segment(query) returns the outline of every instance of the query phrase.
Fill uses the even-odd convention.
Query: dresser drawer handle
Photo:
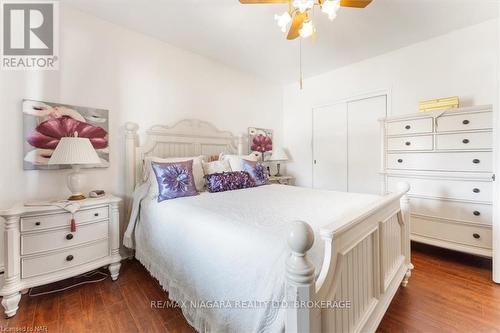
[[[40,226],[41,224],[41,222],[35,222],[36,227],[37,226]]]
[[[478,159],[473,159],[472,163],[473,162],[475,164],[479,164],[480,162],[480,160]]]
[[[410,146],[411,144],[412,143],[408,141],[406,142],[405,143],[406,146]]]
[[[474,188],[473,191],[475,193],[480,193],[480,189],[478,188]]]
[[[411,129],[411,126],[410,125],[406,125],[405,128],[407,130]]]
[[[99,216],[99,213],[94,213],[94,216],[97,217]]]
[[[73,234],[69,233],[71,234],[67,234],[66,237],[66,239],[69,240],[73,239],[74,235],[73,237]]]
[[[69,255],[66,257],[66,261],[72,261],[74,259],[73,255]]]
[[[474,210],[473,215],[478,216],[480,216],[480,212],[479,211],[475,211]]]
[[[403,159],[398,159],[397,161],[398,163],[402,163],[403,161]]]
[[[463,120],[463,122],[461,122],[465,125],[467,125],[471,122],[468,120]]]
[[[480,237],[481,236],[477,233],[474,233],[473,236],[475,239],[479,239]]]
[[[464,139],[461,141],[465,144],[468,144],[470,142],[469,139]]]

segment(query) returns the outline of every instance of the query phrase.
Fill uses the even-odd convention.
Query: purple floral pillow
[[[159,191],[158,202],[181,197],[193,196],[198,194],[195,185],[192,168],[193,164],[193,160],[190,160],[182,162],[162,163],[151,162],[154,173],[155,173]]]
[[[247,172],[248,172],[251,177],[255,182],[256,186],[259,186],[268,184],[268,179],[265,167],[260,162],[245,160],[244,158],[242,161],[243,170]]]
[[[207,182],[207,187],[208,191],[212,193],[217,192],[221,192],[240,189],[248,188],[256,186],[255,182],[247,172],[241,171],[237,171],[233,172],[228,172],[211,174],[206,176]]]

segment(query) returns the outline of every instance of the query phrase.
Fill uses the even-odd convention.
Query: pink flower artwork
[[[256,155],[261,157],[262,161],[265,161],[267,156],[271,155],[273,148],[273,140],[272,142],[273,131],[269,129],[256,128],[250,127],[248,130],[249,150]]]
[[[36,127],[36,131],[29,135],[26,141],[34,147],[42,149],[55,149],[62,137],[70,137],[76,135],[79,137],[88,138],[95,149],[103,149],[108,147],[107,133],[104,129],[65,116],[60,118],[54,118],[43,122]]]
[[[108,111],[100,109],[58,104],[31,100],[23,100],[22,109],[24,120],[24,135],[26,144],[24,146],[24,170],[49,169],[53,169],[66,168],[63,166],[49,166],[48,162],[53,152],[62,138],[76,135],[79,137],[88,138],[100,157],[102,163],[97,167],[106,167],[109,165],[108,118]]]

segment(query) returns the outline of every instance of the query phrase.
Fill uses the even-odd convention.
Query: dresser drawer
[[[45,274],[65,269],[82,264],[90,262],[109,255],[109,248],[107,239],[99,242],[94,243],[76,248],[70,249],[56,253],[30,258],[22,258],[21,262],[22,278],[26,278]]]
[[[452,199],[485,202],[491,202],[492,200],[493,189],[492,182],[488,181],[466,180],[450,180],[430,179],[403,177],[394,177],[390,176],[388,179],[388,190],[391,192],[396,192],[398,182],[408,182],[411,186],[409,194],[413,196],[439,198],[448,198]]]
[[[474,172],[492,172],[492,152],[458,152],[454,153],[395,153],[387,154],[387,169],[417,170],[438,171],[451,171]]]
[[[488,249],[492,249],[492,233],[491,228],[487,226],[462,224],[458,223],[430,220],[416,217],[412,218],[411,229],[412,234],[464,245],[478,247]]]
[[[21,255],[28,255],[46,251],[56,250],[64,248],[69,246],[73,246],[88,242],[104,239],[108,237],[108,221],[98,222],[99,223],[86,224],[78,227],[76,233],[70,233],[70,227],[53,231],[25,234],[21,236]]]
[[[433,150],[433,135],[427,136],[402,137],[389,138],[387,142],[387,149],[390,151],[407,151],[416,150],[420,151],[427,150]]]
[[[467,130],[492,129],[492,112],[482,112],[480,113],[450,115],[442,116],[437,118],[437,124],[436,131],[439,132],[460,131]]]
[[[492,132],[477,132],[473,133],[447,134],[441,134],[436,136],[436,146],[438,150],[457,150],[472,149],[470,150],[479,149],[492,149]]]
[[[416,119],[403,121],[387,122],[387,135],[402,135],[406,134],[427,133],[433,133],[433,118],[424,118],[422,119]]]
[[[411,212],[415,214],[452,220],[462,221],[490,225],[492,224],[492,206],[487,204],[459,202],[435,199],[420,198],[412,197],[410,201],[411,205]]]
[[[30,231],[42,230],[55,228],[69,226],[71,219],[71,213],[56,213],[56,214],[32,216],[21,218],[21,232]],[[75,213],[75,220],[77,224],[87,222],[96,221],[108,218],[108,206],[82,210]]]

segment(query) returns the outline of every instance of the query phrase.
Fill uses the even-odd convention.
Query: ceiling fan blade
[[[288,0],[238,0],[243,4],[268,4],[283,3],[287,3],[290,1]]]
[[[303,13],[297,12],[294,17],[288,34],[287,37],[288,40],[292,40],[298,38],[300,35],[299,31],[300,31],[304,22],[307,18],[307,13],[305,12]]]
[[[344,7],[363,8],[367,7],[372,1],[373,0],[341,0],[340,6]]]

